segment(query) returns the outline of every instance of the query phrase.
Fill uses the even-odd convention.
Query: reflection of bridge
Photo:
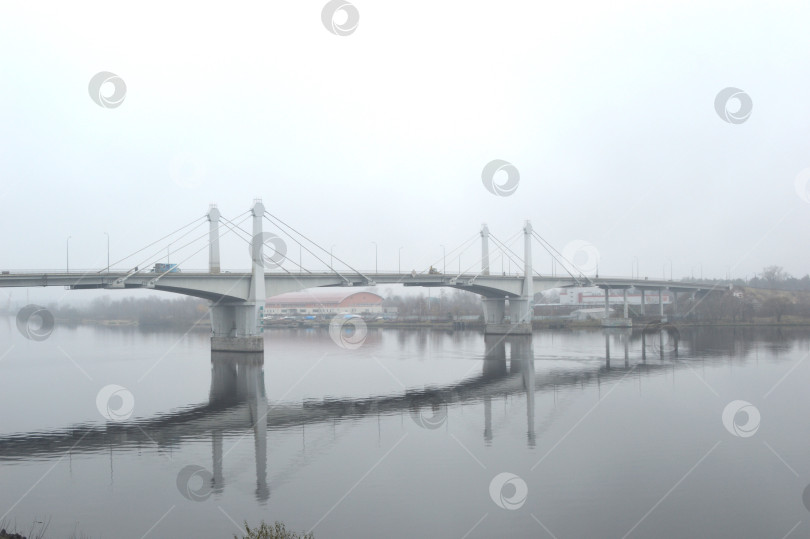
[[[35,433],[25,436],[14,435],[0,439],[0,460],[46,456],[70,451],[76,453],[107,450],[111,447],[129,447],[152,443],[167,447],[214,432],[232,434],[264,425],[265,429],[276,430],[290,427],[379,414],[388,415],[410,412],[418,413],[424,408],[444,407],[450,404],[479,401],[483,399],[523,392],[532,385],[516,375],[528,372],[533,359],[530,338],[523,336],[505,337],[487,336],[482,375],[444,387],[408,390],[402,394],[351,399],[325,399],[321,401],[306,401],[299,405],[268,404],[265,395],[262,353],[234,353],[212,352],[212,372],[209,403],[149,419],[123,423],[109,423],[101,427],[85,425],[54,433]],[[590,379],[592,374],[584,373],[569,382],[573,384]],[[511,346],[510,366],[507,370],[506,343]],[[561,379],[556,382],[558,386],[566,383]]]
[[[609,308],[608,299],[609,289],[625,290],[625,319],[627,315],[626,291],[630,288],[653,290],[694,293],[712,290],[711,286],[694,283],[618,278],[587,277],[568,261],[556,257],[527,221],[523,229],[524,242],[523,275],[493,275],[490,266],[490,232],[485,224],[481,232],[481,270],[475,273],[465,272],[454,275],[431,272],[391,273],[367,272],[337,270],[332,265],[331,252],[314,245],[330,254],[328,272],[311,272],[300,268],[300,272],[265,272],[267,267],[276,268],[286,261],[286,244],[280,237],[263,231],[263,218],[279,220],[266,211],[261,201],[256,201],[251,209],[253,226],[250,247],[253,265],[250,273],[222,273],[219,252],[221,213],[213,205],[206,216],[209,223],[208,241],[209,267],[207,272],[176,272],[171,267],[159,273],[135,269],[125,272],[90,272],[80,273],[11,273],[0,275],[0,287],[66,286],[72,289],[152,289],[199,297],[212,301],[212,351],[259,351],[263,349],[261,335],[264,303],[267,296],[314,287],[357,286],[397,283],[407,286],[448,287],[464,290],[483,296],[486,334],[530,334],[534,291],[586,283],[604,289],[606,315]],[[532,240],[537,240],[569,273],[568,277],[539,276],[532,268]],[[518,256],[502,242],[496,240],[505,257]],[[271,244],[275,252],[268,258],[264,253],[265,244]],[[239,230],[238,225],[226,220],[230,231]],[[663,304],[659,298],[659,308],[663,317]],[[645,308],[642,300],[641,314]]]
[[[597,367],[572,371],[548,371],[538,374],[534,366],[543,364],[534,359],[531,337],[521,336],[487,336],[481,375],[444,387],[407,391],[401,394],[352,399],[327,399],[297,404],[268,404],[264,387],[263,354],[212,352],[212,372],[209,403],[142,420],[120,423],[111,422],[101,426],[79,425],[60,431],[0,436],[0,461],[58,458],[65,455],[154,446],[160,449],[168,449],[186,442],[210,438],[212,443],[212,490],[216,492],[224,489],[223,462],[223,442],[226,437],[243,435],[248,428],[253,431],[257,481],[256,496],[260,501],[269,498],[271,485],[267,479],[267,449],[268,431],[370,416],[409,413],[420,424],[442,425],[450,405],[483,402],[483,435],[486,443],[493,441],[492,400],[500,397],[526,393],[526,436],[529,447],[535,446],[535,394],[539,391],[549,391],[586,384],[615,381],[626,375],[631,366],[611,370],[609,360]],[[649,373],[672,368],[669,363],[645,364],[644,370]],[[281,481],[296,470],[279,471],[272,482]],[[618,335],[629,336],[629,331]]]

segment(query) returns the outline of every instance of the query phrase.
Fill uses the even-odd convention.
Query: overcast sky
[[[751,276],[773,263],[800,277],[810,271],[810,208],[801,172],[810,166],[810,4],[721,2],[353,2],[360,20],[355,29],[341,32],[347,12],[336,12],[337,35],[323,25],[324,0],[291,2],[93,2],[2,2],[0,15],[0,181],[2,188],[0,263],[1,269],[64,268],[68,235],[72,268],[104,267],[108,232],[113,262],[206,213],[213,201],[229,219],[247,211],[258,196],[269,210],[358,268],[374,268],[374,242],[379,243],[379,269],[396,270],[400,246],[403,270],[422,269],[476,233],[484,221],[501,241],[519,232],[524,219],[559,250],[575,241],[591,243],[599,254],[599,275],[630,275],[636,256],[641,275],[659,278],[672,267],[676,279],[702,271],[705,277]],[[492,194],[482,183],[482,169],[496,158],[512,164],[519,173],[519,187],[509,197]],[[114,73],[127,85],[121,106],[106,108],[93,101],[87,87],[98,72]],[[714,107],[717,94],[730,86],[750,97],[750,115],[737,123],[725,121]],[[246,244],[230,236],[223,240],[223,269],[249,267]],[[534,262],[541,273],[551,271],[550,259],[535,245]],[[208,265],[205,250],[183,264],[190,269]],[[479,244],[461,258],[463,268],[476,263]],[[742,102],[731,98],[726,109],[733,115]],[[316,261],[304,253],[304,266],[317,268]],[[523,254],[519,238],[511,246]]]

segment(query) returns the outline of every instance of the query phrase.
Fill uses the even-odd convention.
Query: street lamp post
[[[372,241],[371,243],[373,243],[375,247],[375,274],[379,273],[378,272],[378,246],[376,242]]]
[[[631,277],[633,277],[638,278],[639,274],[638,265],[638,259],[635,255],[633,258],[633,263],[631,269]],[[635,270],[635,274],[633,276],[633,274],[634,269]]]
[[[330,271],[333,267],[333,248],[335,245],[336,244],[332,244],[330,247]]]
[[[66,242],[66,273],[69,273],[69,240],[70,240],[72,236],[68,236]]]
[[[110,271],[110,238],[108,233],[104,231],[104,233],[107,237],[107,273],[111,272]]]
[[[669,257],[667,257],[668,262],[669,260],[670,270],[670,281],[674,280],[673,279],[673,263],[671,258]]]
[[[401,274],[401,249],[404,247],[400,246],[399,248],[398,255],[398,273]]]

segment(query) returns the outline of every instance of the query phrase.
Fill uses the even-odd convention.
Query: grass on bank
[[[287,530],[285,524],[276,520],[271,526],[263,520],[257,528],[251,528],[246,521],[244,525],[246,534],[242,539],[314,539],[314,533],[303,534]],[[50,524],[50,519],[35,522],[31,525],[26,533],[20,532],[15,522],[4,520],[0,521],[0,539],[20,536],[29,539],[45,539],[47,530]],[[70,539],[85,539],[88,537],[75,531],[70,535]],[[235,535],[233,539],[241,539]]]
[[[276,521],[272,526],[262,521],[258,528],[251,529],[247,522],[243,523],[247,534],[241,539],[314,539],[314,534],[310,533],[306,534],[301,534],[292,531],[288,531],[283,523]],[[234,539],[240,539],[240,538],[234,535]]]
[[[50,518],[40,521],[36,521],[30,525],[27,533],[20,532],[16,524],[16,521],[10,521],[6,519],[0,520],[0,539],[4,539],[8,538],[21,536],[27,539],[44,539],[47,530],[50,524]]]

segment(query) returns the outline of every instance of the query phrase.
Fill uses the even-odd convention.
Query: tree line
[[[450,290],[442,288],[427,295],[423,294],[402,296],[389,293],[383,302],[383,307],[396,307],[398,316],[402,317],[411,316],[436,316],[443,319],[451,319],[458,316],[482,315],[481,297],[476,294],[458,290]]]
[[[56,318],[74,322],[108,320],[136,321],[139,325],[147,327],[152,326],[160,327],[171,326],[190,326],[196,323],[208,321],[209,302],[199,298],[189,297],[163,298],[152,296],[141,298],[130,297],[113,300],[106,296],[94,299],[88,306],[77,307],[69,305],[59,304],[48,306]]]

